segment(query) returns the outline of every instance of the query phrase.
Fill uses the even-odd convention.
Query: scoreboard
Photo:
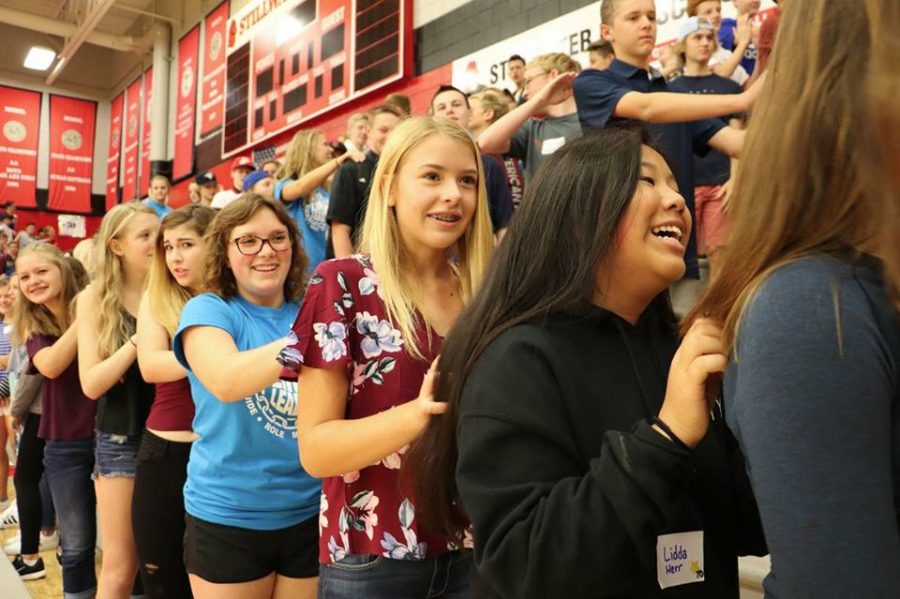
[[[231,156],[284,130],[298,125],[332,108],[403,78],[410,71],[412,52],[411,0],[256,0],[230,18],[227,27],[227,65],[222,156]]]

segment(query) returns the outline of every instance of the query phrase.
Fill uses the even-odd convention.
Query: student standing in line
[[[280,365],[275,361],[297,312],[306,277],[306,262],[295,223],[280,203],[249,193],[220,211],[207,231],[206,292],[191,299],[184,307],[172,347],[180,364],[187,369],[196,411],[193,428],[198,437],[192,444],[184,493],[186,516],[184,557],[194,596],[200,599],[256,599],[283,598],[310,599],[316,595],[318,564],[316,559],[317,515],[321,485],[299,467],[296,449],[297,383],[279,380]]]
[[[78,301],[78,362],[81,385],[86,396],[97,400],[95,481],[104,554],[97,599],[114,599],[130,597],[132,588],[139,591],[138,560],[132,532],[131,509],[137,454],[143,429],[154,397],[154,387],[143,380],[136,359],[136,319],[155,245],[159,222],[154,211],[138,203],[117,205],[104,216],[95,244],[96,267],[94,280],[80,295]]]
[[[75,298],[87,281],[86,272],[75,258],[66,258],[58,248],[46,243],[36,243],[28,246],[19,256],[16,264],[22,295],[16,305],[13,326],[13,338],[16,343],[25,343],[31,365],[28,373],[43,375],[42,396],[42,413],[38,435],[44,442],[43,464],[56,512],[60,535],[63,594],[66,599],[85,599],[93,597],[97,588],[95,567],[96,527],[96,502],[91,476],[94,465],[94,440],[93,430],[96,404],[83,394],[78,381],[77,338],[74,309]],[[40,559],[32,566],[20,555],[14,565],[21,575],[44,567]]]
[[[9,336],[9,326],[12,320],[13,291],[10,285],[10,279],[4,275],[0,275],[0,317],[2,321],[0,325],[0,498],[0,510],[5,510],[11,502],[7,495],[10,457],[14,457],[7,454],[9,434],[8,418],[10,403],[10,396],[8,374],[8,369],[11,346]]]
[[[326,139],[323,131],[315,129],[297,131],[287,152],[284,165],[278,171],[274,194],[276,200],[284,203],[285,207],[294,219],[301,234],[305,252],[309,260],[310,273],[325,259],[328,227],[327,217],[329,206],[331,179],[338,168],[349,160],[359,163],[366,159],[362,153],[349,151],[337,158],[333,158],[333,149]]]
[[[729,78],[741,86],[745,85],[751,77],[741,64],[744,54],[751,40],[752,33],[749,15],[742,15],[736,20],[733,38],[735,46],[734,53],[718,43],[710,58],[709,66],[713,68],[714,73],[722,77]],[[706,18],[713,26],[717,37],[722,24],[722,0],[688,0],[686,10],[688,17],[699,17]]]
[[[724,365],[717,326],[707,320],[695,324],[680,345],[666,287],[683,276],[685,247],[692,222],[667,162],[634,131],[611,129],[572,142],[550,157],[534,179],[510,231],[499,248],[480,292],[462,315],[442,348],[436,398],[446,409],[411,451],[411,477],[416,486],[418,512],[439,530],[463,538],[468,516],[472,523],[481,596],[528,598],[738,598],[737,554],[766,552],[740,454],[715,405],[715,380]]]
[[[896,109],[899,5],[892,0],[791,0],[784,8],[769,77],[771,87],[763,92],[749,125],[746,154],[737,183],[732,212],[734,227],[720,274],[694,312],[724,322],[724,349],[731,360],[724,378],[724,402],[727,419],[743,449],[771,553],[772,570],[763,583],[766,597],[896,598],[900,562],[900,348],[900,245],[900,181],[896,165],[900,123]]]
[[[283,364],[299,372],[298,435],[301,462],[310,474],[324,478],[319,520],[320,597],[330,599],[417,597],[468,598],[471,555],[449,538],[421,525],[409,492],[399,484],[405,450],[440,408],[431,398],[432,363],[463,305],[474,295],[489,259],[493,244],[481,164],[476,146],[466,130],[444,119],[417,117],[401,122],[386,145],[374,178],[363,234],[362,254],[321,264],[311,280],[293,330],[293,338],[280,357]]]
[[[156,385],[156,396],[148,416],[137,457],[132,508],[132,522],[144,591],[148,597],[158,599],[191,598],[191,591],[183,559],[183,547],[185,515],[183,493],[191,444],[196,437],[192,429],[194,407],[187,372],[176,360],[171,345],[183,307],[202,288],[205,254],[203,236],[215,213],[211,208],[191,204],[163,218],[157,239],[156,250],[148,277],[148,285],[140,306],[137,324],[138,347],[137,358],[143,380]]]
[[[732,186],[731,180],[736,173],[737,163],[717,150],[706,148],[706,155],[694,154],[694,173],[695,223],[698,255],[707,257],[709,262],[709,279],[713,279],[718,272],[720,253],[727,243],[728,231],[726,208]],[[679,54],[685,66],[683,75],[670,83],[670,90],[681,93],[704,94],[739,94],[742,90],[737,83],[714,73],[709,65],[709,60],[717,45],[715,32],[711,23],[704,18],[692,17],[683,23],[679,33],[679,41],[675,46],[675,52]],[[721,119],[735,128],[741,128],[740,115],[730,115]]]

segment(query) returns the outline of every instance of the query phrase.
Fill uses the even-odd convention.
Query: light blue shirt
[[[160,220],[173,211],[173,209],[166,204],[162,204],[150,198],[146,198],[143,202],[144,204],[154,210]]]
[[[325,259],[328,224],[326,219],[330,196],[329,192],[322,187],[318,187],[313,192],[308,202],[301,198],[291,202],[283,203],[286,209],[296,222],[302,236],[304,249],[309,260],[309,274]],[[282,191],[284,186],[295,181],[294,179],[284,179],[276,183],[274,196],[277,201],[282,201]]]
[[[295,525],[317,515],[319,507],[321,484],[304,471],[299,463],[296,430],[296,382],[280,381],[242,400],[228,403],[220,401],[207,390],[190,369],[183,352],[182,332],[192,326],[209,326],[224,329],[233,339],[239,351],[246,351],[266,344],[287,335],[298,311],[297,303],[286,302],[279,308],[260,307],[238,296],[226,300],[210,292],[191,298],[185,307],[172,345],[177,359],[187,369],[196,410],[192,428],[200,437],[192,445],[184,493],[186,511],[194,517],[213,523],[254,530],[277,530]]]

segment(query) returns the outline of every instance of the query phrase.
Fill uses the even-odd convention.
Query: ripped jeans
[[[192,595],[183,559],[185,520],[183,492],[191,443],[171,442],[145,430],[138,453],[132,508],[132,526],[140,564],[140,575],[147,598],[172,599],[189,599]]]

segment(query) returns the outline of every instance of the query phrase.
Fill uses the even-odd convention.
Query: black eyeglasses
[[[281,232],[273,234],[267,238],[259,237],[255,235],[245,235],[232,240],[239,252],[243,255],[254,255],[259,254],[267,243],[275,252],[284,251],[291,248],[292,243],[292,239],[290,234],[286,232]]]

